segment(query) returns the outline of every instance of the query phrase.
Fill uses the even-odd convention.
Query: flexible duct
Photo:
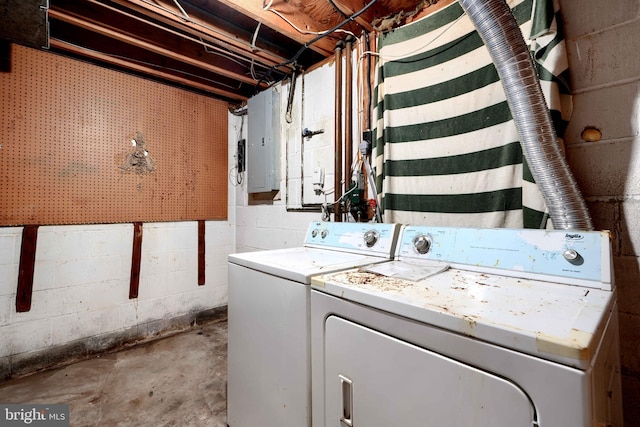
[[[523,152],[533,176],[545,199],[554,228],[572,230],[592,230],[593,226],[584,200],[559,146],[551,118],[532,59],[517,22],[505,0],[459,0],[460,4],[473,23],[488,49],[505,91],[509,107],[517,128]]]

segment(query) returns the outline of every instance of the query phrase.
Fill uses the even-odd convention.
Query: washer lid
[[[230,263],[236,264],[290,280],[310,285],[312,276],[378,263],[390,259],[380,256],[370,255],[307,247],[292,248],[242,253],[229,255],[228,259]]]
[[[582,369],[586,369],[595,353],[599,342],[611,313],[615,308],[615,292],[576,286],[559,286],[554,283],[495,275],[452,268],[448,270],[416,282],[389,277],[358,269],[353,269],[312,278],[312,287],[326,293],[498,345]]]

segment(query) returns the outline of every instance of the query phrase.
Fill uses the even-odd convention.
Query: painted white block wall
[[[640,418],[640,312],[640,57],[637,53],[640,48],[640,3],[636,0],[622,0],[603,4],[594,0],[579,2],[561,0],[574,97],[574,113],[565,136],[568,160],[591,211],[596,229],[608,229],[613,231],[613,252],[619,308],[625,425],[637,425]],[[597,127],[602,133],[602,140],[594,142],[584,142],[580,136],[583,129],[589,126]]]
[[[16,312],[15,305],[22,227],[0,228],[0,366],[7,367],[62,346],[90,339],[95,343],[116,338],[120,334],[142,338],[160,332],[171,325],[171,319],[225,305],[227,300],[226,258],[233,248],[233,228],[226,222],[206,222],[206,284],[198,287],[197,222],[144,223],[139,293],[138,299],[129,299],[133,226],[129,224],[56,226],[39,227],[37,245],[31,310],[23,313]]]

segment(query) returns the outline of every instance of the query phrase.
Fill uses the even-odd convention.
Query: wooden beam
[[[316,37],[316,34],[308,34],[300,32],[280,16],[282,15],[299,29],[307,32],[316,33],[325,31],[331,28],[331,25],[324,26],[322,22],[314,20],[307,14],[300,10],[296,5],[301,5],[298,7],[305,8],[304,2],[288,2],[281,0],[276,0],[271,4],[271,9],[277,11],[279,15],[271,11],[262,9],[262,2],[258,0],[215,0],[257,21],[294,40],[303,45]],[[330,37],[326,37],[309,46],[309,48],[327,57],[332,56],[336,41],[336,38]],[[209,0],[200,0],[197,4],[201,4],[205,7]]]
[[[205,248],[206,244],[205,235],[206,224],[204,220],[199,220],[198,223],[198,285],[201,286],[205,285],[205,277],[206,263]]]
[[[153,4],[143,0],[112,0],[113,2],[123,6],[175,28],[179,29],[221,47],[227,48],[248,58],[256,61],[270,67],[275,66],[287,60],[288,59],[251,45],[248,41],[243,41],[236,36],[228,33],[222,29],[216,28],[210,24],[191,16],[189,20],[182,18],[175,13],[170,11],[163,3]],[[288,72],[288,69],[282,67],[281,71]]]
[[[231,100],[246,101],[248,97],[240,94],[220,89],[215,87],[159,70],[155,68],[132,62],[88,49],[53,38],[50,38],[50,44],[52,48],[57,48],[72,53],[97,60],[114,65],[152,76],[207,92],[224,97]]]
[[[453,3],[458,0],[438,0],[436,4],[431,4],[426,1],[424,7],[412,18],[415,20],[422,18],[439,10]]]
[[[355,22],[362,26],[365,31],[370,32],[374,29],[371,23],[377,16],[381,15],[384,16],[390,12],[386,9],[382,9],[379,3],[377,3],[362,14],[355,18]],[[368,1],[356,0],[333,0],[333,2],[340,11],[345,15],[350,16],[358,12],[363,9]]]
[[[142,248],[143,226],[142,222],[135,222],[134,225],[133,236],[132,257],[130,281],[129,299],[137,299],[139,291],[140,273],[142,253]]]
[[[38,231],[38,225],[26,225],[23,229],[22,236],[17,290],[16,297],[16,312],[28,312],[31,308],[33,284]]]
[[[84,18],[71,15],[63,11],[50,8],[49,13],[50,17],[88,30],[155,53],[164,56],[168,57],[220,75],[252,85],[256,85],[256,81],[250,76],[231,71],[223,67],[214,65],[155,44],[138,38],[124,32],[120,29],[116,29],[105,26],[99,23],[89,21]]]

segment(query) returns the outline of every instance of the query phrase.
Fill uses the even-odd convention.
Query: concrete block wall
[[[301,246],[310,222],[316,220],[320,220],[320,213],[289,212],[284,205],[275,204],[267,206],[238,206],[236,212],[238,224],[236,230],[237,252],[242,252],[285,248]]]
[[[197,222],[149,223],[143,225],[142,256],[138,299],[129,299],[133,228],[132,224],[55,226],[39,227],[37,245],[31,311],[17,313],[15,307],[22,227],[0,228],[0,374],[1,378],[59,361],[64,357],[73,357],[110,347],[113,343],[147,338],[175,327],[175,319],[194,318],[198,313],[227,304],[226,257],[233,249],[233,228],[226,222],[206,222],[206,284],[198,287],[198,239]]]
[[[596,229],[608,229],[613,231],[614,267],[618,294],[621,341],[621,354],[625,425],[640,425],[640,106],[640,39],[637,35],[640,31],[640,3],[636,0],[622,0],[605,4],[592,0],[578,2],[561,0],[562,15],[564,23],[574,97],[574,113],[565,136],[568,160],[590,209]],[[603,133],[601,140],[588,142],[580,137],[586,127],[595,127]]]

